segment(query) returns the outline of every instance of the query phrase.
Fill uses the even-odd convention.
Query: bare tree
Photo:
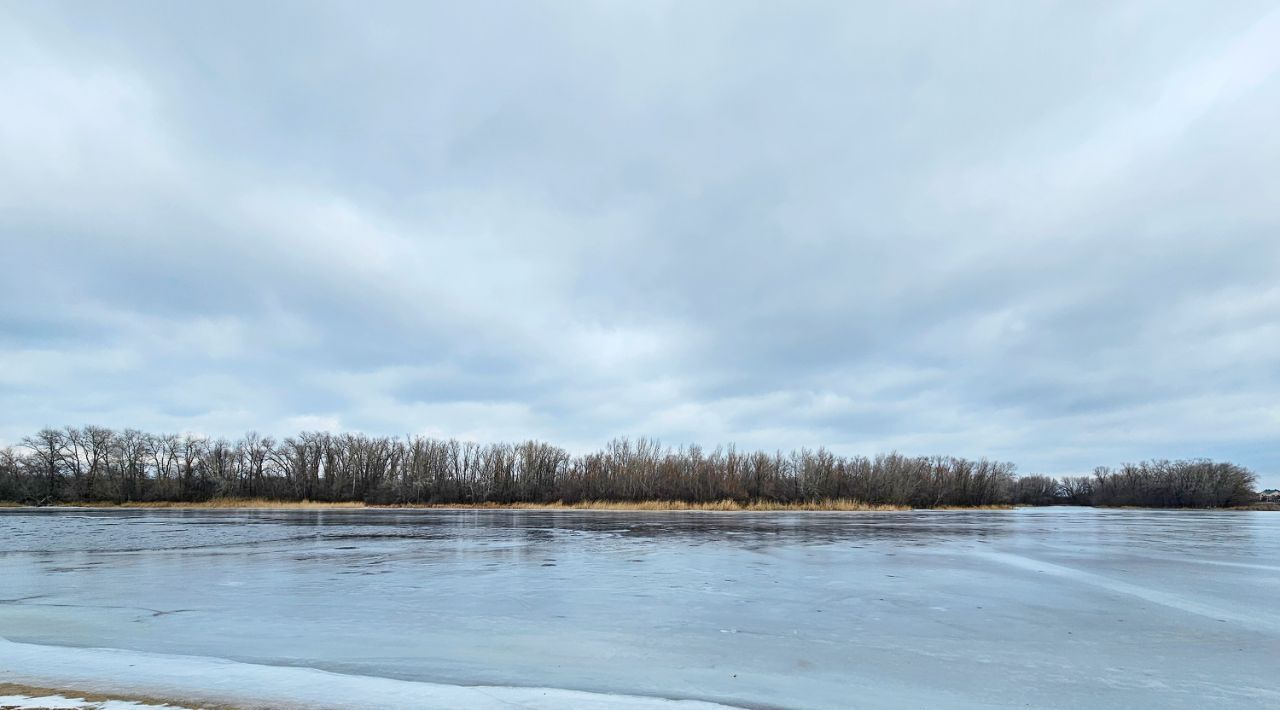
[[[66,443],[64,433],[56,429],[46,428],[22,440],[22,446],[31,451],[32,462],[44,480],[42,502],[58,501],[60,494],[61,470],[65,463]]]
[[[216,496],[250,496],[283,499],[362,501],[374,503],[576,501],[586,500],[739,501],[809,502],[848,498],[868,503],[919,507],[1018,504],[1134,505],[1168,507],[1225,507],[1253,502],[1255,474],[1237,465],[1205,460],[1153,461],[1096,469],[1091,477],[1018,476],[1012,463],[953,457],[909,457],[895,452],[871,458],[839,456],[826,449],[801,449],[790,453],[740,452],[734,445],[707,450],[695,445],[671,449],[652,439],[614,439],[600,450],[576,456],[544,442],[480,444],[450,440],[304,432],[280,441],[251,432],[235,442],[192,435],[151,435],[130,429],[117,433],[105,428],[45,429],[23,440],[19,449],[0,452],[0,496],[40,502],[67,500],[204,500]]]

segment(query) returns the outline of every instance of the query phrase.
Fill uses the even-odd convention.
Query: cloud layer
[[[788,4],[736,2],[512,3],[110,4],[5,3],[0,17],[0,233],[0,444],[45,425],[93,423],[221,434],[323,428],[497,439],[544,438],[575,449],[623,434],[766,448],[826,445],[841,452],[986,455],[1017,461],[1025,472],[1068,473],[1147,456],[1232,458],[1280,486],[1280,113],[1280,15],[1263,3]]]

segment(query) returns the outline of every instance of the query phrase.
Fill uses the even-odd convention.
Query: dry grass
[[[658,500],[634,501],[593,500],[589,501],[537,503],[524,502],[512,503],[477,503],[371,505],[360,502],[285,501],[258,498],[218,498],[200,502],[180,502],[168,501],[109,503],[74,503],[62,504],[73,507],[97,507],[143,509],[434,509],[497,510],[505,509],[538,510],[665,511],[738,512],[888,512],[913,510],[908,506],[867,503],[853,499],[838,499],[785,503],[761,500],[742,502],[729,499],[717,501],[696,503]],[[981,506],[940,506],[934,510],[1010,510],[1014,505],[985,505]]]
[[[1280,511],[1280,502],[1266,501],[1260,501],[1236,508],[1241,510],[1264,511]]]
[[[134,501],[118,503],[107,502],[87,503],[73,503],[59,504],[74,507],[96,507],[158,509],[304,509],[357,508],[372,507],[360,502],[287,501],[258,498],[217,498],[206,501],[194,502],[166,501]]]
[[[702,511],[706,512],[777,511],[890,511],[909,510],[905,506],[875,505],[848,499],[840,499],[801,503],[782,503],[767,501],[740,502],[729,500],[695,503],[679,501],[650,500],[644,501],[592,501],[537,503],[500,503],[417,505],[402,506],[414,508],[464,509],[519,509],[542,510],[602,510],[625,511]]]

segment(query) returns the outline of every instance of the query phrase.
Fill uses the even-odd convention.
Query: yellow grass
[[[1244,510],[1263,511],[1280,511],[1280,502],[1266,501],[1261,501],[1238,507],[1238,509]]]
[[[593,500],[589,501],[537,503],[475,503],[369,505],[362,502],[284,501],[259,498],[217,498],[203,502],[139,501],[116,503],[69,503],[64,505],[75,507],[93,507],[155,509],[453,509],[599,510],[610,511],[690,511],[713,512],[797,512],[805,511],[828,512],[887,512],[912,510],[909,506],[867,503],[852,499],[836,499],[787,503],[760,500],[741,502],[729,499],[697,503],[658,500],[632,501]],[[1010,505],[987,505],[983,506],[940,506],[935,510],[1007,510],[1015,507]]]
[[[360,502],[286,501],[258,498],[216,498],[207,501],[193,502],[167,501],[134,501],[118,503],[107,502],[59,504],[76,507],[108,507],[158,509],[314,509],[337,508],[359,508],[372,507]]]
[[[848,499],[840,499],[803,503],[781,503],[766,501],[741,502],[729,500],[695,503],[676,501],[651,500],[645,501],[581,501],[573,503],[556,502],[548,503],[521,503],[447,504],[423,506],[405,506],[413,507],[483,509],[583,510],[652,511],[694,511],[717,512],[752,511],[895,511],[909,509],[903,506],[875,505]]]
[[[593,501],[537,503],[475,503],[370,505],[360,502],[282,501],[258,498],[218,498],[201,502],[174,502],[170,501],[105,503],[79,503],[67,504],[78,507],[107,507],[159,509],[342,509],[378,508],[578,510],[659,511],[705,511],[712,512],[753,511],[890,511],[909,510],[904,506],[869,504],[850,499],[842,499],[795,503],[781,503],[766,501],[741,502],[730,500],[696,503],[657,500],[641,501]]]

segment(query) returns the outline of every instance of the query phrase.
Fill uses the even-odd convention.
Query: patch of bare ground
[[[60,698],[64,700],[81,701],[83,710],[93,710],[97,705],[111,701],[119,701],[136,704],[139,709],[150,708],[176,710],[197,706],[178,699],[125,694],[105,694],[65,688],[52,688],[4,682],[0,682],[0,696],[16,696],[24,698],[22,705],[0,704],[0,710],[40,710],[45,707],[67,708],[65,703],[53,705],[41,705],[39,700],[49,698]],[[236,710],[234,706],[199,703],[200,710]]]

